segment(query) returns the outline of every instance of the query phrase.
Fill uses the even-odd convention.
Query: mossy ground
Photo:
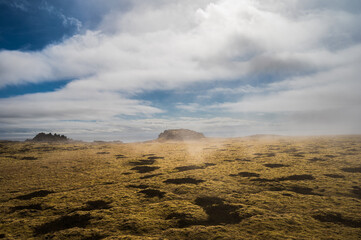
[[[334,137],[302,137],[297,138],[281,137],[261,137],[230,139],[207,139],[195,142],[156,142],[123,144],[119,143],[60,143],[0,142],[0,238],[7,239],[209,239],[361,239],[361,136],[338,136]]]

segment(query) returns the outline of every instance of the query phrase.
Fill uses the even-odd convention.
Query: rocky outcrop
[[[69,140],[66,136],[62,135],[49,133],[48,134],[42,133],[40,133],[36,135],[31,141],[38,142],[62,142],[69,141]]]
[[[186,129],[171,129],[169,130],[165,130],[163,133],[159,134],[158,140],[161,141],[179,141],[194,140],[198,140],[206,137],[201,133],[194,131]]]

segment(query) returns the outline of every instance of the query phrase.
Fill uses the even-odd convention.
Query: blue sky
[[[114,140],[133,141],[153,139],[162,131],[169,128],[188,128],[202,132],[211,137],[233,137],[257,134],[308,135],[331,134],[361,134],[360,90],[361,84],[358,71],[361,66],[361,34],[358,26],[361,21],[361,3],[357,0],[338,1],[334,0],[281,0],[276,2],[271,0],[192,0],[150,0],[146,1],[120,0],[0,0],[0,138],[22,140],[33,136],[40,131],[61,133],[78,140]]]

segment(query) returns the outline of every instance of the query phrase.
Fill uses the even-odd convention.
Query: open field
[[[361,136],[338,136],[334,137],[254,137],[231,139],[210,139],[194,142],[101,143],[65,143],[0,142],[0,238],[9,239],[208,239],[361,239]]]

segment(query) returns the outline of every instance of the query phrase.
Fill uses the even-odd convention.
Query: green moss
[[[361,208],[359,189],[361,182],[361,175],[358,170],[361,153],[361,136],[338,136],[334,137],[271,138],[205,139],[197,142],[161,143],[58,143],[2,142],[0,146],[0,235],[7,239],[28,239],[35,238],[72,239],[286,239],[360,239],[361,214],[355,210]],[[169,184],[169,179],[199,179],[198,185],[185,182],[178,184]],[[69,217],[73,219],[74,225],[59,224]],[[144,167],[151,167],[154,172],[146,173],[142,171]]]

